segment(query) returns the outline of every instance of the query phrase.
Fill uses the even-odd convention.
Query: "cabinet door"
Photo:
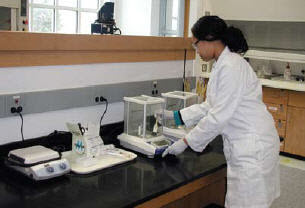
[[[286,132],[285,147],[284,151],[289,153],[298,155],[303,156],[305,156],[305,126],[304,122],[305,118],[305,108],[289,107],[288,108],[288,112],[286,124],[287,128],[286,127]]]
[[[280,104],[287,105],[288,101],[288,91],[286,90],[281,89],[277,89],[265,87],[263,87],[263,100],[265,103],[269,103]]]
[[[305,108],[305,92],[301,92],[291,91],[289,93],[289,100],[288,105],[290,106],[302,108]]]
[[[274,119],[276,128],[278,132],[279,136],[285,138],[286,136],[286,121],[278,119]]]

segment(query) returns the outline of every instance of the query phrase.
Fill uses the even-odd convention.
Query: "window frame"
[[[115,0],[98,0],[98,4],[97,9],[81,8],[81,0],[77,0],[77,7],[58,6],[59,0],[54,0],[54,5],[50,5],[33,3],[33,0],[29,0],[29,29],[32,33],[37,31],[33,31],[33,8],[44,8],[53,10],[53,22],[52,29],[51,33],[57,33],[57,27],[56,29],[57,22],[57,18],[58,10],[75,11],[77,16],[76,23],[76,33],[70,33],[73,34],[91,34],[89,33],[81,33],[81,19],[82,17],[81,13],[84,12],[93,13],[97,14],[102,5],[106,2],[115,2]],[[172,30],[166,22],[167,18],[173,15],[167,13],[169,7],[173,6],[169,2],[169,0],[160,0],[160,5],[159,12],[160,10],[159,19],[159,36],[179,37],[183,37],[184,33],[184,26],[185,0],[178,0],[178,14],[177,18],[172,17],[171,19],[176,19],[178,23],[177,30]]]
[[[30,32],[35,32],[37,31],[33,31],[33,25],[32,27],[33,17],[33,8],[39,8],[52,9],[53,11],[53,22],[52,29],[51,33],[57,33],[57,27],[56,29],[58,9],[59,10],[75,11],[76,13],[76,33],[70,33],[73,34],[84,34],[82,33],[81,32],[81,13],[84,12],[93,13],[97,14],[98,11],[105,1],[103,0],[97,0],[98,6],[97,4],[97,9],[83,8],[81,8],[81,1],[83,0],[76,0],[77,2],[77,7],[61,6],[59,6],[59,0],[54,0],[54,5],[41,4],[33,3],[33,0],[29,0],[29,21],[30,19],[29,28]],[[89,34],[91,33],[87,33],[85,34]]]
[[[160,10],[159,29],[159,35],[165,37],[165,36],[176,37],[183,37],[184,33],[184,26],[185,0],[178,0],[178,14],[177,18],[173,17],[172,14],[168,14],[167,12],[169,7],[172,7],[171,1],[170,3],[169,0],[161,0],[160,3]],[[177,19],[178,24],[177,26],[177,30],[172,30],[167,24],[167,18],[170,17],[171,15],[171,20],[176,19]]]

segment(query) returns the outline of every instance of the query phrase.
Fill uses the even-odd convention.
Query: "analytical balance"
[[[47,148],[43,146],[37,145],[38,146],[33,146],[25,148],[17,149],[10,151],[7,158],[6,163],[7,166],[20,172],[34,180],[38,181],[47,179],[52,178],[63,175],[70,172],[70,166],[67,160],[60,157],[59,153],[51,149]]]
[[[160,98],[141,95],[142,96],[130,97],[124,97],[124,133],[118,136],[121,145],[127,148],[141,153],[148,156],[149,158],[153,158],[157,155],[162,154],[165,149],[171,144],[171,141],[166,138],[162,133],[162,121],[157,114],[164,111],[164,99]]]
[[[198,103],[198,95],[195,93],[179,91],[172,91],[174,92],[163,93],[161,94],[162,96],[165,100],[165,110],[172,111],[177,111],[190,106]],[[164,121],[163,134],[166,136],[175,141],[185,137],[185,135],[193,128],[186,128],[184,125],[180,126],[176,126],[176,125],[174,120],[166,120]]]

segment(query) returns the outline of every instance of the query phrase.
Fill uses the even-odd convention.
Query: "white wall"
[[[115,83],[143,81],[148,80],[174,78],[182,77],[183,73],[183,60],[179,61],[146,62],[140,63],[118,63],[96,64],[80,65],[58,66],[22,67],[0,68],[0,94],[19,92],[26,92],[43,90],[62,89],[94,85]],[[24,115],[24,138],[33,138],[46,135],[55,130],[66,130],[65,123],[69,121],[72,122],[89,122],[98,123],[101,115],[104,110],[105,105],[96,106],[41,113]],[[21,140],[20,127],[21,122],[19,117],[0,118],[0,144]],[[108,111],[104,119],[103,124],[118,122],[123,120],[123,103],[114,103],[109,105]],[[187,70],[186,75],[191,76],[193,73],[193,61],[187,61]]]
[[[18,67],[0,68],[0,94],[6,93],[25,92],[44,90],[62,89],[69,88],[73,88],[92,85],[116,83],[142,81],[156,79],[162,79],[181,77],[183,72],[183,60],[179,61],[146,62],[130,63],[115,63],[95,64],[79,65],[57,66]],[[192,61],[188,61],[188,67],[191,67]]]
[[[206,4],[204,10],[207,11],[211,11],[211,14],[219,16],[227,20],[244,20],[267,21],[305,21],[305,11],[304,13],[305,5],[305,0],[242,0],[205,0]],[[205,12],[203,10],[202,14]]]
[[[191,0],[190,3],[190,10],[189,23],[189,27],[188,36],[192,38],[192,34],[191,29],[192,27],[198,19],[204,15],[204,13],[203,13],[206,2],[206,0]],[[194,76],[199,76],[201,73],[201,63],[200,58],[196,52],[196,58],[194,62]]]
[[[151,16],[152,8],[152,0],[116,0],[115,3],[116,10],[115,11],[115,16],[117,24],[117,25],[121,30],[123,35],[140,35],[147,36],[151,35],[151,20],[152,14]]]
[[[190,2],[190,8],[189,23],[189,27],[188,36],[191,37],[192,37],[191,29],[194,24],[200,17],[204,15],[203,12],[203,7],[206,0],[193,0],[191,1]]]

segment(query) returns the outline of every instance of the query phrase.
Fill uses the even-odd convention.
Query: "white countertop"
[[[264,87],[265,86],[273,88],[284,89],[297,91],[301,91],[305,92],[305,82],[291,81],[273,80],[260,78],[261,83]],[[211,73],[204,72],[206,73],[202,73],[202,77],[207,78],[209,78],[210,74]]]

